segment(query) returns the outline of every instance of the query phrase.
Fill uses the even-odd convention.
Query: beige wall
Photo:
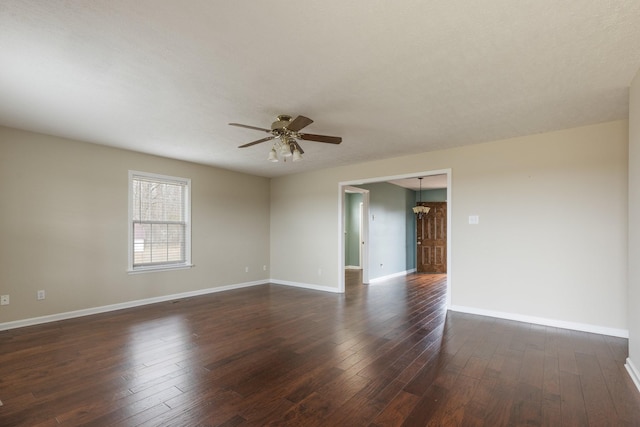
[[[452,305],[627,330],[627,124],[626,120],[597,125],[278,178],[272,180],[151,156],[0,127],[0,294],[11,294],[11,305],[0,307],[0,323],[64,312],[272,278],[281,281],[337,289],[343,255],[339,253],[338,206],[340,182],[452,168]],[[193,270],[127,275],[127,171],[131,169],[191,178],[193,195]],[[469,214],[480,215],[480,225],[472,226],[467,223]],[[38,288],[48,291],[45,302],[34,299]],[[638,319],[630,315],[630,324],[638,329]],[[261,271],[264,264],[271,266],[271,272]]]
[[[626,300],[627,208],[627,154],[628,126],[626,120],[597,125],[379,161],[277,178],[271,181],[271,253],[272,279],[336,288],[340,273],[338,216],[339,182],[399,175],[452,168],[452,267],[452,305],[622,330],[627,330]],[[481,224],[473,226],[467,223],[470,214],[479,214]]]
[[[629,129],[629,255],[628,307],[629,319],[629,359],[635,368],[635,378],[640,389],[640,70],[631,85],[630,94]]]
[[[269,266],[269,180],[204,166],[0,127],[0,294],[10,294],[11,305],[0,307],[0,323],[120,303],[261,280],[269,278],[269,271],[263,271],[263,265]],[[195,267],[191,269],[127,275],[127,206],[129,169],[188,178],[192,179],[192,254]],[[37,301],[35,292],[40,289],[46,290],[46,301]]]

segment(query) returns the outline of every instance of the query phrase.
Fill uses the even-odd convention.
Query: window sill
[[[142,267],[134,269],[128,269],[127,272],[129,274],[138,274],[156,272],[166,271],[179,270],[190,269],[196,266],[192,264],[179,264],[181,265],[164,266]]]

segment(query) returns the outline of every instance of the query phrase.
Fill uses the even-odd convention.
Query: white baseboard
[[[359,266],[355,266],[349,265],[347,266],[345,266],[346,271],[347,270],[352,269],[361,269],[363,268]]]
[[[335,293],[341,293],[339,289],[337,288],[330,287],[318,285],[287,281],[276,279],[269,279],[269,283],[288,286],[301,288],[321,291]]]
[[[58,321],[96,314],[141,306],[156,303],[214,293],[265,284],[268,284],[267,280],[256,281],[210,288],[163,296],[131,301],[109,305],[67,312],[26,319],[2,323],[0,323],[0,331]]]
[[[524,315],[475,308],[463,306],[451,305],[448,309],[452,311],[460,312],[504,319],[555,327],[586,332],[625,338],[629,338],[629,331],[625,329],[610,328],[602,326],[557,320]]]
[[[633,363],[630,358],[627,358],[626,361],[625,367],[634,383],[640,392],[640,372],[637,368]]]
[[[411,269],[409,270],[403,271],[380,277],[371,279],[369,281],[370,284],[381,282],[390,279],[407,275],[416,272],[416,269]]]

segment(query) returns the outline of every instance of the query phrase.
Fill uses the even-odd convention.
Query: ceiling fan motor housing
[[[277,120],[272,123],[271,128],[272,130],[281,129],[290,124],[292,120],[292,117],[288,115],[279,115],[278,117],[277,115]]]

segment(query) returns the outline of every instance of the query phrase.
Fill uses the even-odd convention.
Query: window
[[[176,268],[191,267],[190,240],[190,179],[165,176],[133,171],[129,172],[129,271],[134,272]]]

